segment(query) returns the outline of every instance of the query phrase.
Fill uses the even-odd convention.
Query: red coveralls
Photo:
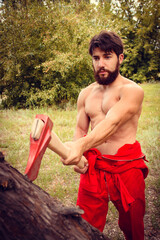
[[[133,144],[127,144],[121,147],[115,155],[102,155],[97,149],[93,148],[85,152],[84,155],[88,160],[89,164],[89,169],[85,174],[81,174],[80,181],[77,203],[77,205],[86,212],[81,216],[92,225],[102,231],[103,231],[106,221],[106,217],[108,210],[108,202],[111,200],[119,212],[119,224],[120,228],[124,233],[126,240],[144,240],[144,226],[143,219],[145,211],[145,185],[144,178],[146,178],[148,173],[148,169],[144,162],[145,156],[142,152],[139,142],[137,141]]]

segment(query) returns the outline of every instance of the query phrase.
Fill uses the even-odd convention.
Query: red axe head
[[[36,118],[41,120],[44,122],[44,126],[41,133],[40,138],[37,140],[33,139],[30,133],[30,149],[29,156],[25,173],[30,181],[34,181],[37,178],[41,162],[41,160],[51,139],[51,132],[53,125],[53,124],[49,117],[45,115],[40,114],[36,115]]]

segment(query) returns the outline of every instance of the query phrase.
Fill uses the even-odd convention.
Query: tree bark
[[[108,238],[100,232],[100,231],[93,227],[83,219],[82,219],[80,215],[82,210],[81,210],[76,207],[67,207],[63,206],[60,202],[56,200],[36,185],[31,182],[23,175],[14,168],[8,163],[4,160],[2,153],[0,153],[0,240],[70,240],[108,240]]]

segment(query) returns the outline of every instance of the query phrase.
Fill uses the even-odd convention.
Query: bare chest
[[[87,114],[90,118],[91,121],[95,119],[95,118],[100,120],[98,121],[101,121],[103,117],[104,118],[107,113],[119,100],[120,99],[119,94],[116,90],[116,92],[111,91],[103,92],[93,91],[88,97],[86,100],[85,105],[85,110]]]

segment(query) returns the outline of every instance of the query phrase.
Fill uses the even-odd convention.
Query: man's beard
[[[118,60],[116,67],[114,71],[111,71],[107,70],[106,71],[104,67],[100,68],[96,73],[95,69],[94,72],[95,80],[96,80],[98,84],[103,85],[108,85],[115,81],[115,80],[117,77],[119,73],[119,67],[120,65]],[[102,70],[105,70],[106,73],[107,72],[108,72],[108,76],[106,77],[100,77],[99,74]]]

